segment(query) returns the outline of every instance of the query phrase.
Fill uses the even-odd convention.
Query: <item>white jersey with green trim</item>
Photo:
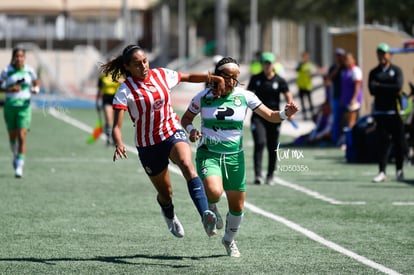
[[[6,92],[5,98],[6,100],[5,104],[12,106],[20,106],[24,104],[28,100],[31,98],[31,92],[32,82],[37,79],[37,75],[33,68],[27,65],[20,69],[16,69],[14,66],[9,64],[8,66],[3,69],[0,76],[1,88],[6,89],[11,86],[15,84],[19,84],[21,86],[21,90],[16,92]]]
[[[199,143],[199,147],[202,146],[210,151],[224,154],[229,153],[236,153],[243,150],[243,123],[247,113],[248,108],[254,110],[262,104],[259,98],[253,93],[242,88],[236,87],[229,95],[218,98],[213,98],[212,89],[208,88],[198,93],[192,100],[188,108],[189,111],[195,114],[200,114],[201,118],[201,130],[202,136]]]

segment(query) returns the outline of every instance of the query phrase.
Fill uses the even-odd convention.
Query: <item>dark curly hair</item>
[[[124,67],[124,64],[128,64],[131,60],[132,55],[137,51],[139,50],[143,51],[143,49],[137,45],[132,44],[125,47],[121,55],[100,66],[101,72],[106,75],[112,75],[112,79],[115,83],[121,76],[125,76],[127,77],[131,75]]]
[[[231,57],[225,57],[223,58],[216,64],[214,74],[216,75],[220,75],[221,71],[217,69],[220,67],[225,64],[229,63],[233,63],[238,65],[239,67],[239,64],[236,59],[235,59]]]

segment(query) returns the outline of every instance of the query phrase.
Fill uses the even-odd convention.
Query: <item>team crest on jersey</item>
[[[239,96],[235,96],[234,99],[234,105],[236,106],[240,106],[242,104],[241,100]]]
[[[272,88],[276,90],[277,88],[278,90],[278,82],[273,82],[272,87]]]
[[[154,101],[154,110],[157,111],[161,109],[163,105],[163,101],[160,99],[158,99]]]
[[[152,92],[156,92],[157,88],[156,90],[156,87],[152,86],[149,86],[149,90]]]

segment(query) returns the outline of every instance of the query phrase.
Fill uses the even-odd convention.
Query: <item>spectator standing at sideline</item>
[[[358,117],[358,113],[362,102],[363,93],[362,88],[362,72],[360,68],[356,65],[355,59],[351,52],[345,55],[345,68],[341,72],[341,89],[340,104],[342,111],[344,117],[345,125],[348,129],[352,129],[356,122]]]
[[[36,94],[40,91],[38,78],[34,69],[25,63],[26,55],[25,49],[17,47],[12,50],[12,56],[10,64],[2,70],[0,78],[0,91],[6,93],[4,107],[4,117],[9,136],[10,147],[13,154],[13,165],[16,178],[22,178],[27,145],[26,139],[28,131],[30,128],[32,115],[30,99],[32,94]]]
[[[258,51],[255,53],[255,57],[250,64],[249,69],[251,77],[252,76],[260,73],[263,72],[263,69],[261,60],[262,56],[262,51]],[[285,77],[285,69],[283,65],[280,61],[278,56],[278,58],[275,58],[275,60],[273,63],[274,72],[283,78]]]
[[[280,129],[280,123],[274,123],[270,122],[261,116],[253,112],[251,119],[251,129],[254,141],[254,170],[255,176],[254,183],[259,185],[263,182],[262,173],[262,166],[263,152],[265,147],[267,148],[268,160],[266,179],[266,184],[272,184],[274,171],[276,166],[276,151],[279,139]],[[287,83],[284,79],[275,73],[274,68],[275,57],[273,53],[269,52],[264,52],[261,58],[262,72],[256,75],[251,76],[247,89],[255,93],[258,98],[269,108],[272,110],[280,110],[280,96],[283,94],[287,103],[293,102],[293,97],[289,90]]]
[[[216,205],[225,190],[229,209],[226,216],[225,234],[222,239],[222,243],[225,247],[228,255],[232,257],[241,257],[235,241],[244,215],[244,204],[246,193],[246,180],[245,163],[243,147],[243,122],[249,109],[271,122],[278,123],[296,113],[298,109],[295,103],[288,103],[283,111],[274,111],[266,107],[254,93],[241,88],[237,87],[240,71],[238,62],[230,57],[225,57],[217,64],[214,75],[222,76],[225,80],[225,90],[221,98],[213,99],[212,89],[205,89],[197,94],[192,100],[182,119],[182,125],[188,132],[190,141],[195,142],[200,139],[196,156],[197,170],[203,181],[209,202],[209,207],[215,211],[217,217],[221,217]],[[191,124],[198,113],[201,117],[201,133]]]
[[[330,101],[333,119],[331,137],[333,144],[337,144],[341,135],[342,131],[342,114],[340,106],[341,88],[341,72],[345,66],[345,50],[341,48],[337,48],[335,51],[335,55],[334,57],[335,61],[328,70],[327,81],[329,89],[330,97]]]
[[[378,162],[379,168],[379,174],[373,180],[373,182],[384,182],[387,180],[386,171],[390,141],[390,135],[393,145],[393,150],[395,155],[396,169],[396,177],[397,181],[404,181],[403,169],[404,151],[404,126],[398,110],[398,103],[403,83],[403,75],[402,70],[398,66],[391,63],[391,58],[390,47],[385,43],[380,43],[377,47],[376,51],[379,64],[370,71],[368,82],[370,94],[374,96],[374,107],[373,114],[375,118],[378,143],[378,152],[379,158]]]
[[[178,118],[171,106],[170,99],[171,88],[184,81],[201,83],[210,81],[218,82],[219,92],[224,89],[224,81],[221,77],[208,74],[188,73],[183,73],[164,68],[150,69],[147,57],[143,49],[136,45],[130,45],[123,49],[122,54],[102,66],[102,73],[112,75],[113,81],[117,81],[121,76],[125,79],[115,95],[113,103],[114,113],[114,124],[112,132],[116,148],[113,157],[113,161],[127,157],[126,150],[122,140],[122,126],[125,111],[128,111],[135,128],[135,142],[141,163],[157,192],[157,199],[170,232],[177,237],[184,237],[184,229],[174,212],[172,187],[168,167],[170,159],[177,164],[186,180],[189,193],[201,217],[206,232],[208,236],[216,235],[216,215],[208,209],[208,204],[203,185],[192,162],[191,150],[186,135],[181,126]]]
[[[308,102],[310,115],[309,119],[313,120],[312,119],[314,114],[314,109],[311,94],[313,88],[312,79],[313,76],[316,72],[316,68],[312,61],[311,61],[309,53],[305,51],[302,54],[302,60],[298,65],[296,69],[297,73],[297,81],[296,81],[298,88],[299,96],[301,104],[303,115],[303,119],[306,120],[308,119],[307,114],[307,109],[305,105],[305,100],[309,101]]]
[[[250,75],[255,75],[261,73],[262,71],[261,61],[260,61],[262,53],[261,51],[256,51],[254,55],[254,58],[251,62],[249,66],[249,69]]]

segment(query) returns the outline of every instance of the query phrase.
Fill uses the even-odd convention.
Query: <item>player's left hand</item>
[[[295,113],[299,111],[299,108],[295,102],[289,102],[291,103],[287,103],[285,107],[285,114],[289,117],[293,116]]]
[[[37,94],[41,91],[40,90],[39,86],[33,86],[31,89],[31,93],[33,94]]]

